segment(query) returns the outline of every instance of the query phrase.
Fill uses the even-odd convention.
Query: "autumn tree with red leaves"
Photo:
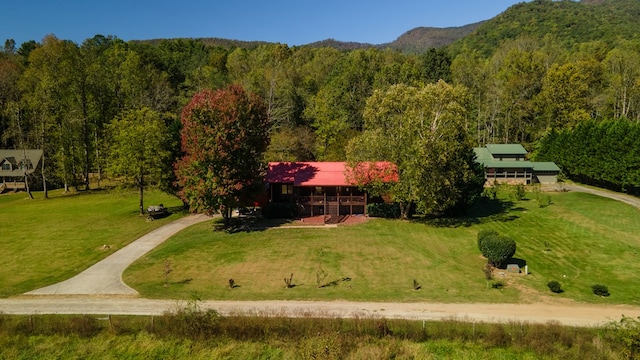
[[[176,173],[182,199],[190,205],[192,211],[211,213],[220,212],[228,226],[232,209],[238,206],[249,197],[261,180],[265,169],[263,155],[267,148],[269,124],[266,107],[259,97],[246,93],[240,85],[231,85],[226,88],[215,91],[204,90],[194,95],[190,102],[183,110],[181,118],[183,128],[181,132],[181,142],[184,155],[176,165]]]

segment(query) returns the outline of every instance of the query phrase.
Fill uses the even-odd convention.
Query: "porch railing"
[[[320,205],[329,204],[338,205],[336,204],[345,205],[365,205],[366,201],[365,196],[338,195],[337,196],[315,195],[310,196],[303,196],[299,198],[299,202],[303,205]]]

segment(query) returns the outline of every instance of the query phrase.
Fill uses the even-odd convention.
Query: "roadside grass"
[[[178,234],[133,264],[124,274],[125,282],[140,292],[143,297],[178,299],[193,298],[231,300],[308,300],[482,302],[506,303],[573,300],[591,303],[640,305],[640,280],[636,275],[640,270],[638,259],[640,248],[640,210],[616,201],[582,193],[544,193],[551,198],[551,205],[541,207],[531,192],[525,200],[514,202],[503,192],[500,202],[488,201],[471,210],[466,218],[406,221],[375,219],[363,224],[333,228],[290,229],[286,227],[230,233],[215,230],[215,220],[195,225]],[[527,265],[531,274],[527,276],[496,271],[494,280],[506,283],[503,289],[492,289],[481,270],[485,262],[477,250],[476,235],[480,229],[494,229],[517,241],[516,261],[521,265]],[[592,295],[592,284],[607,285],[612,296],[603,298]],[[546,285],[551,279],[562,283],[563,294],[551,294]],[[294,287],[286,288],[284,280],[292,274]],[[165,286],[165,260],[171,269]],[[414,279],[422,286],[418,291],[413,288]],[[228,287],[231,277],[235,282],[235,288]]]
[[[57,358],[87,358],[126,359],[171,358],[209,359],[492,359],[612,359],[623,358],[626,350],[620,334],[610,326],[594,328],[563,327],[556,324],[534,324],[513,322],[505,324],[473,323],[453,319],[445,321],[428,322],[372,317],[360,317],[351,319],[302,317],[290,318],[276,315],[222,317],[213,312],[190,309],[158,316],[131,316],[51,315],[9,316],[0,314],[0,358],[44,359]]]
[[[138,214],[138,194],[136,190],[114,189],[111,190],[95,190],[65,193],[61,190],[49,191],[49,199],[44,199],[42,193],[34,192],[34,199],[30,200],[25,193],[5,194],[0,196],[0,228],[2,232],[0,238],[0,298],[19,294],[61,281],[73,276],[153,229],[184,215],[178,211],[165,218],[150,222]],[[167,207],[178,207],[182,205],[181,201],[174,197],[158,191],[148,190],[145,194],[145,204],[155,204],[162,203]]]

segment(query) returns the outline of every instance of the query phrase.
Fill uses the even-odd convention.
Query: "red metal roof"
[[[268,183],[281,183],[292,184],[296,186],[356,186],[356,181],[352,171],[345,162],[270,162],[265,181]],[[398,181],[397,168],[393,164],[386,162],[374,162],[364,168],[371,170],[376,169],[375,173],[383,173],[385,174],[381,180],[386,181]],[[391,171],[382,171],[382,169],[386,169]],[[366,171],[369,174],[373,171]],[[361,179],[362,175],[357,177]]]

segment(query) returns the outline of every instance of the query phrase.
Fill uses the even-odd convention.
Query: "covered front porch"
[[[270,189],[270,202],[288,202],[295,203],[300,217],[310,217],[325,216],[327,222],[341,217],[357,215],[366,215],[367,194],[356,187],[340,186],[295,186],[292,184],[271,184]]]

